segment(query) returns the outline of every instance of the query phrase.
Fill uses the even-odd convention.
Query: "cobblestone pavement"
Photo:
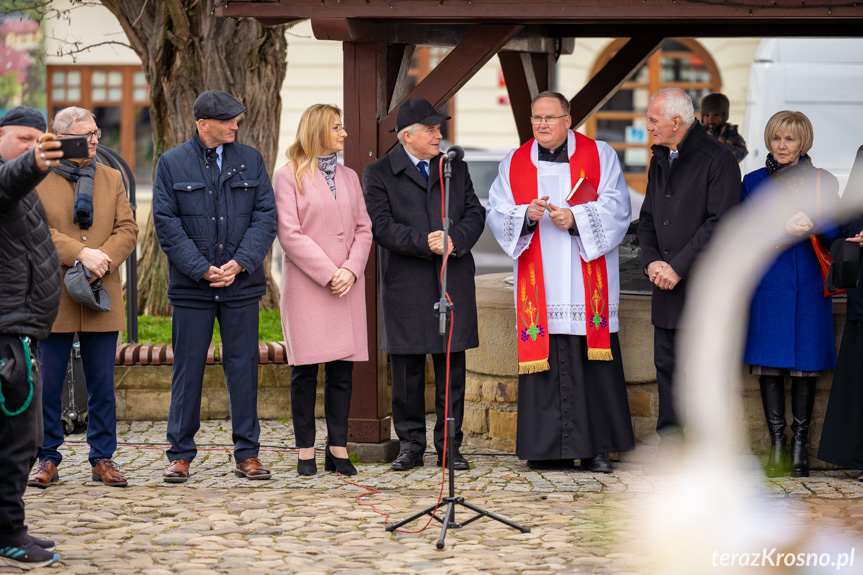
[[[337,474],[323,472],[323,456],[318,455],[319,474],[311,478],[297,477],[291,425],[277,421],[262,421],[262,461],[275,473],[272,481],[251,481],[234,477],[231,452],[223,447],[230,439],[230,421],[204,422],[197,438],[202,449],[193,464],[191,480],[181,485],[163,484],[165,422],[121,422],[116,462],[131,484],[125,489],[109,488],[91,480],[84,436],[72,435],[62,449],[61,482],[45,490],[29,488],[26,495],[28,523],[32,534],[57,540],[61,563],[32,573],[195,575],[218,573],[327,573],[350,574],[383,573],[454,573],[543,574],[551,573],[640,574],[646,571],[644,556],[625,542],[627,530],[640,521],[638,503],[667,479],[648,475],[640,462],[617,464],[615,474],[603,475],[579,471],[536,472],[511,455],[465,452],[473,468],[456,474],[455,493],[475,505],[532,529],[525,534],[486,517],[447,533],[444,550],[435,549],[441,526],[435,521],[422,533],[387,533],[383,517],[355,500],[365,489],[344,483]],[[771,505],[791,511],[793,519],[810,528],[825,526],[838,533],[858,538],[863,529],[863,485],[852,471],[817,471],[807,480],[767,480],[754,470],[748,478]],[[424,467],[407,473],[390,472],[387,464],[361,464],[355,480],[381,493],[363,498],[397,521],[434,504],[440,487],[441,471],[434,467],[436,456],[427,452]],[[457,520],[464,521],[474,514],[457,507]],[[424,518],[406,527],[416,530],[426,522]],[[16,568],[0,568],[0,572],[17,572]],[[862,548],[857,559],[863,565]]]

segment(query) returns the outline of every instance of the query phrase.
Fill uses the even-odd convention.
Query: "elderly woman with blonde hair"
[[[809,476],[809,433],[812,422],[816,380],[820,372],[835,367],[836,356],[831,297],[825,297],[819,262],[812,245],[804,236],[815,234],[828,245],[841,235],[835,223],[820,216],[821,210],[838,203],[838,181],[832,174],[814,167],[808,153],[814,141],[813,128],[808,118],[801,112],[781,111],[771,117],[765,129],[765,145],[769,151],[765,167],[745,175],[742,185],[742,208],[746,210],[754,197],[764,193],[774,193],[787,200],[785,234],[777,243],[775,261],[763,272],[751,303],[744,362],[750,365],[750,373],[758,375],[763,407],[772,445],[765,470],[769,477],[786,473],[785,375],[790,376],[792,397],[791,474],[795,477]]]
[[[318,104],[306,109],[300,120],[295,141],[287,151],[289,162],[275,173],[275,191],[278,220],[278,237],[284,252],[281,292],[281,316],[291,373],[291,404],[296,443],[299,450],[298,475],[314,475],[317,471],[315,460],[315,399],[319,363],[325,366],[325,412],[328,436],[325,451],[325,470],[348,475],[357,474],[346,452],[348,418],[351,398],[353,362],[368,360],[365,300],[363,275],[372,242],[371,225],[356,172],[337,163],[337,153],[343,150],[347,134],[341,121],[341,111],[337,106]]]

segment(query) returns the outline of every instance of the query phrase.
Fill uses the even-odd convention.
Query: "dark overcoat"
[[[442,258],[429,250],[427,237],[430,233],[442,229],[441,182],[438,157],[430,160],[430,176],[427,183],[411,161],[402,145],[397,145],[390,153],[366,167],[363,173],[363,191],[372,225],[373,237],[378,246],[379,291],[381,300],[382,349],[392,354],[412,354],[441,353],[446,351],[445,339],[439,333],[438,319],[434,313],[434,304],[439,301]],[[484,230],[485,211],[474,191],[467,165],[461,160],[452,163],[453,173],[450,186],[450,235],[455,247],[447,266],[447,290],[454,304],[454,326],[452,338],[452,351],[461,351],[478,346],[477,317],[474,275],[475,265],[470,251]]]
[[[736,159],[727,147],[706,135],[697,125],[692,126],[678,146],[679,157],[669,166],[669,147],[653,145],[645,200],[641,208],[638,230],[644,268],[654,261],[667,261],[682,280],[671,290],[662,290],[654,285],[652,295],[652,324],[660,328],[676,329],[683,310],[687,282],[697,258],[707,244],[717,225],[722,214],[739,202],[741,175]]]

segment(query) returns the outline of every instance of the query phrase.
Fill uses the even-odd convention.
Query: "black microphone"
[[[463,148],[457,145],[453,145],[448,148],[445,154],[445,160],[450,162],[454,161],[458,161],[463,159],[465,154]]]

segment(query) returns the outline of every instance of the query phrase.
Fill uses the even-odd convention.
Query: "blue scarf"
[[[59,175],[76,184],[76,190],[73,221],[83,230],[89,229],[93,221],[93,185],[95,173],[95,162],[86,167],[79,167],[61,159],[59,163],[53,170]]]

